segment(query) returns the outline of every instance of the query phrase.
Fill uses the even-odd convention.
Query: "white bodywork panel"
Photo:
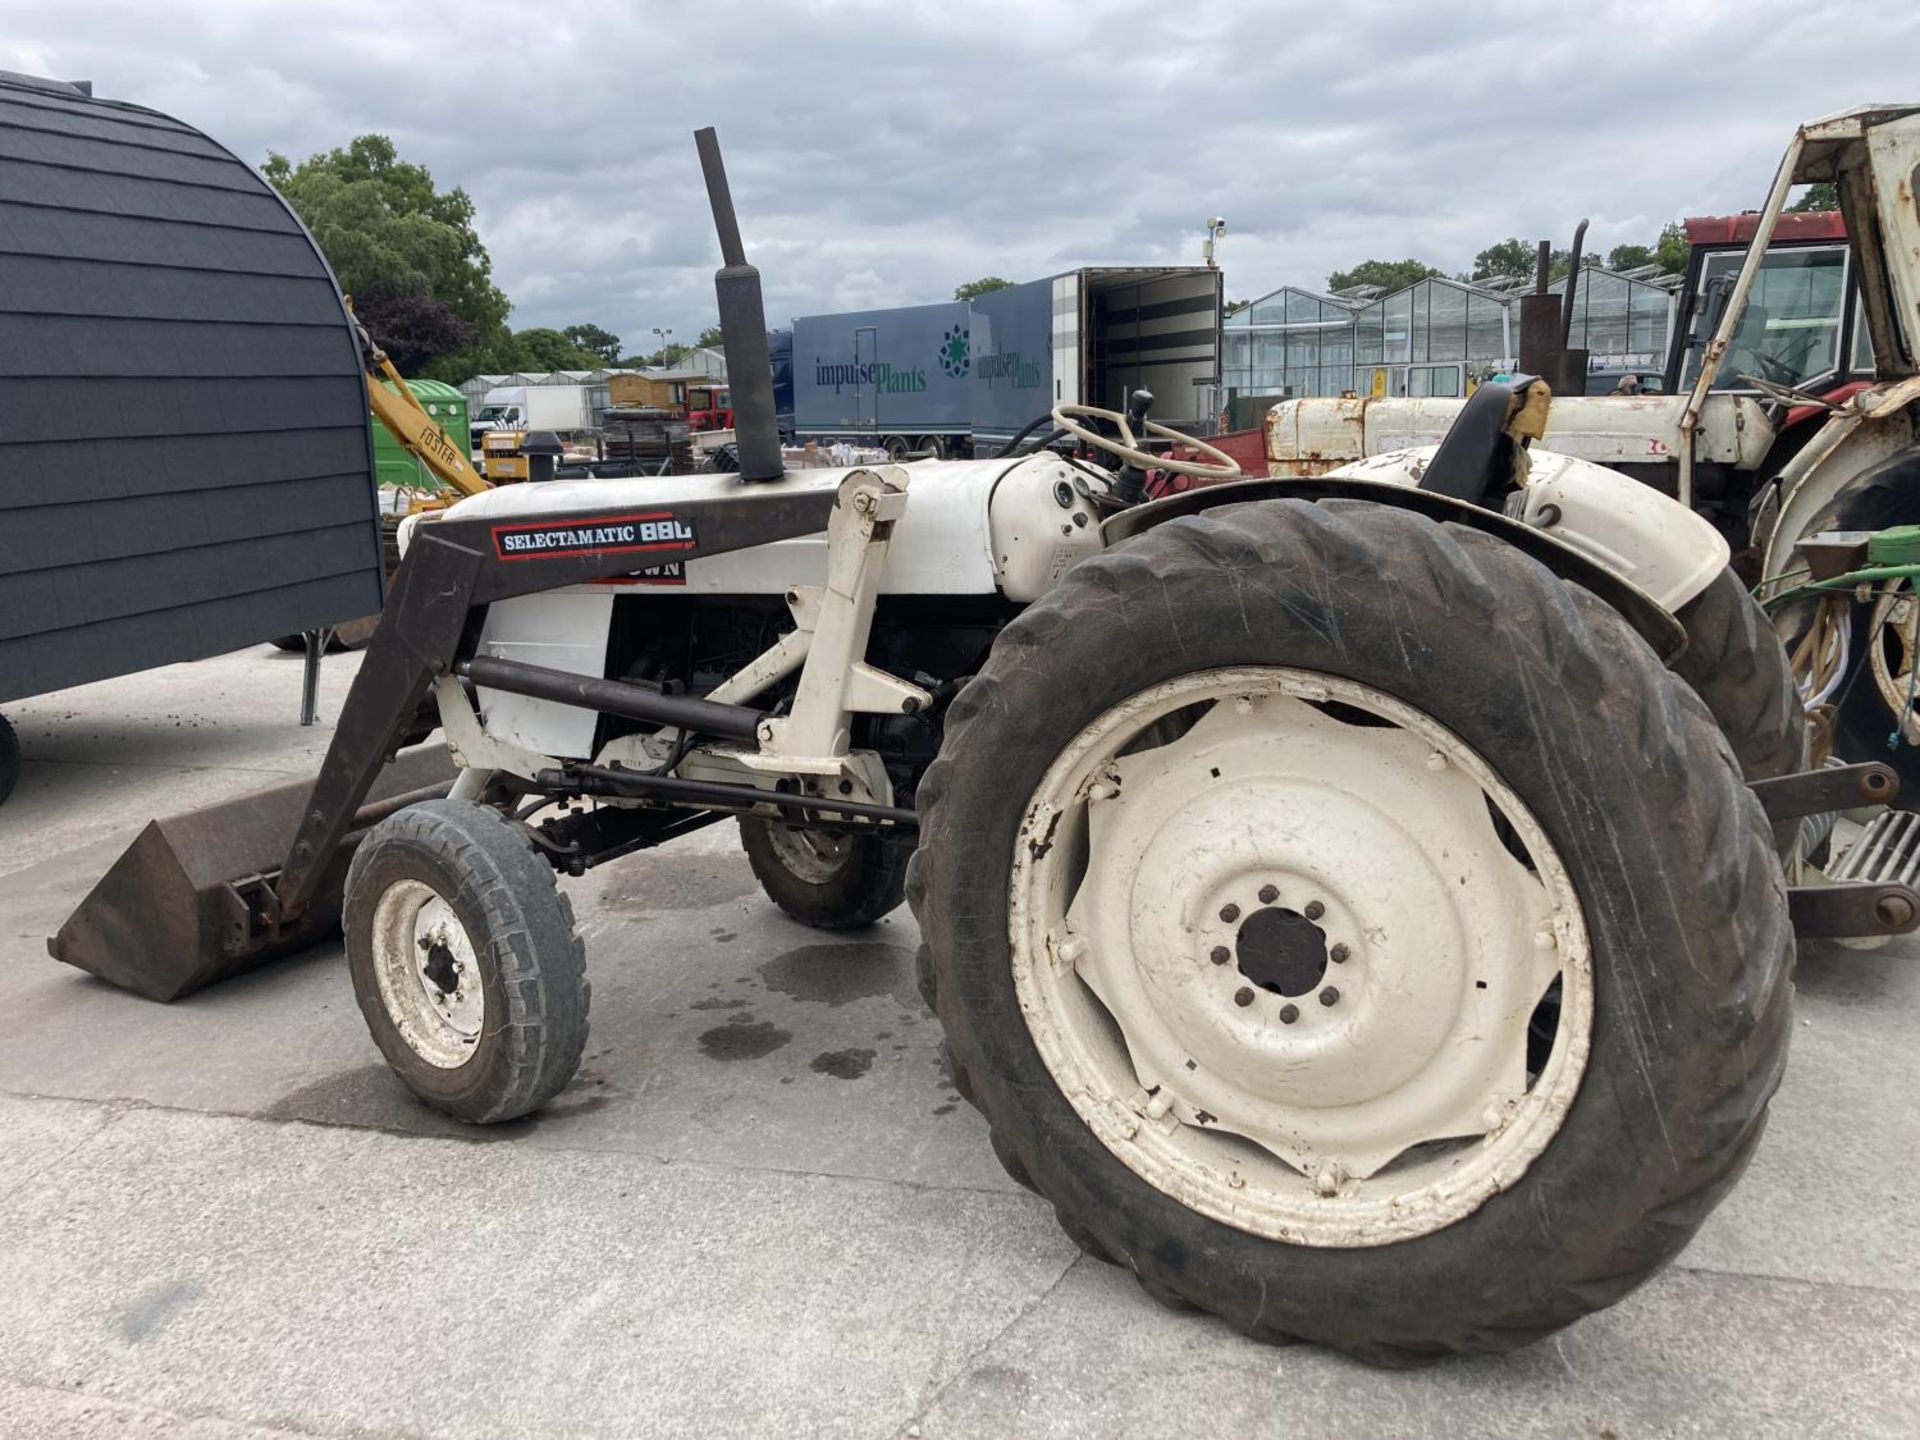
[[[1523,519],[1639,588],[1671,613],[1702,592],[1729,562],[1728,543],[1708,520],[1671,498],[1629,477],[1581,459],[1535,448],[1529,450]],[[1327,472],[1332,475],[1417,486],[1438,446],[1423,446],[1377,456]]]
[[[1454,398],[1312,398],[1283,401],[1270,409],[1264,431],[1269,474],[1280,476],[1313,476],[1364,457],[1439,443],[1467,401]],[[1681,395],[1553,398],[1545,438],[1554,451],[1599,465],[1675,463],[1687,396]],[[1761,405],[1747,395],[1713,394],[1707,399],[1696,444],[1696,460],[1752,471],[1762,463],[1774,436]]]
[[[613,595],[604,587],[580,587],[525,596],[490,605],[476,653],[597,678],[605,674]],[[580,757],[590,755],[598,716],[590,710],[483,688],[478,691],[486,732],[498,740],[546,755]]]
[[[910,492],[905,514],[894,530],[880,584],[882,595],[1004,595],[1022,603],[1037,599],[1070,564],[1101,549],[1097,520],[1085,499],[1083,474],[1053,454],[1012,462],[1001,460],[938,462],[879,469],[904,476]],[[503,518],[629,506],[652,507],[743,495],[837,490],[852,469],[793,470],[783,480],[747,487],[732,475],[693,475],[509,485],[461,501],[443,514],[460,519]],[[826,531],[811,535],[687,561],[684,585],[670,587],[674,593],[746,595],[779,594],[796,585],[820,585],[826,578]],[[1058,486],[1066,484],[1072,503],[1060,504]],[[402,547],[412,539],[411,521],[402,527]],[[634,581],[633,590],[668,588]],[[1073,521],[1075,512],[1088,515],[1084,526]]]
[[[1083,473],[1050,454],[1010,463],[1005,460],[801,471],[760,488],[772,494],[797,490],[836,491],[853,474],[879,475],[905,489],[905,507],[881,553],[880,594],[1004,596],[1021,604],[1039,598],[1075,564],[1103,547]],[[686,562],[683,585],[636,578],[575,586],[493,603],[480,638],[479,653],[587,675],[604,676],[613,602],[619,594],[771,595],[829,586],[828,531]],[[458,503],[443,514],[465,519],[495,519],[625,507],[648,508],[744,493],[741,482],[728,474],[508,485]],[[480,705],[488,738],[544,757],[590,757],[597,716],[593,712],[544,700],[481,690]],[[403,554],[422,519],[409,516],[400,533]]]

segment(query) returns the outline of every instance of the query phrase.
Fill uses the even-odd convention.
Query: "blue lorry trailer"
[[[992,455],[1030,422],[1059,404],[1093,404],[1123,410],[1128,392],[1145,386],[1157,396],[1153,418],[1195,434],[1213,433],[1217,413],[1220,378],[1221,275],[1217,269],[1196,266],[1151,268],[1087,267],[979,296],[975,300],[799,318],[771,347],[785,356],[792,381],[792,433],[798,438],[856,438],[900,454],[915,450]]]

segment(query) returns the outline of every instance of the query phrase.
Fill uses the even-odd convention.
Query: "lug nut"
[[[1271,905],[1278,897],[1279,892],[1276,886],[1269,884],[1261,887],[1258,893],[1258,898],[1262,904]]]
[[[1237,1005],[1243,1008],[1252,1005],[1255,995],[1252,988],[1243,986],[1235,993],[1234,1000]]]
[[[1220,920],[1226,923],[1231,923],[1237,920],[1241,913],[1239,907],[1235,904],[1230,903],[1222,907],[1219,913]]]
[[[1325,912],[1324,904],[1318,900],[1311,900],[1304,908],[1304,916],[1310,920],[1317,920],[1323,916]]]
[[[1350,957],[1351,951],[1346,943],[1336,943],[1329,952],[1329,957],[1332,962],[1338,964],[1345,963]]]
[[[1340,993],[1337,988],[1330,986],[1323,989],[1319,994],[1320,1003],[1324,1006],[1330,1007],[1338,1003],[1340,997]]]
[[[1279,1017],[1284,1024],[1290,1025],[1296,1022],[1299,1016],[1299,1011],[1296,1005],[1289,1003],[1280,1010]]]
[[[1231,957],[1231,953],[1226,946],[1216,946],[1211,949],[1209,957],[1214,965],[1226,965]]]

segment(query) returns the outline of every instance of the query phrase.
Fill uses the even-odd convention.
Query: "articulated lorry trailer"
[[[885,448],[895,458],[915,450],[964,455],[972,434],[969,341],[970,307],[965,301],[803,317],[794,321],[791,340],[794,431],[796,439],[857,438]]]
[[[802,318],[769,339],[777,370],[785,357],[792,388],[792,434],[797,438],[857,438],[883,447],[896,457],[913,451],[990,456],[1057,405],[1091,404],[1123,410],[1132,391],[1147,388],[1156,396],[1156,419],[1184,432],[1209,435],[1214,428],[1220,379],[1221,275],[1215,268],[1084,268],[962,301]]]

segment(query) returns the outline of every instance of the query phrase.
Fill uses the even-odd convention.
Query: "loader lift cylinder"
[[[781,479],[784,468],[774,397],[759,272],[747,263],[715,130],[709,126],[694,133],[722,252],[723,266],[715,275],[715,287],[735,420],[735,440],[742,481],[757,482]]]

